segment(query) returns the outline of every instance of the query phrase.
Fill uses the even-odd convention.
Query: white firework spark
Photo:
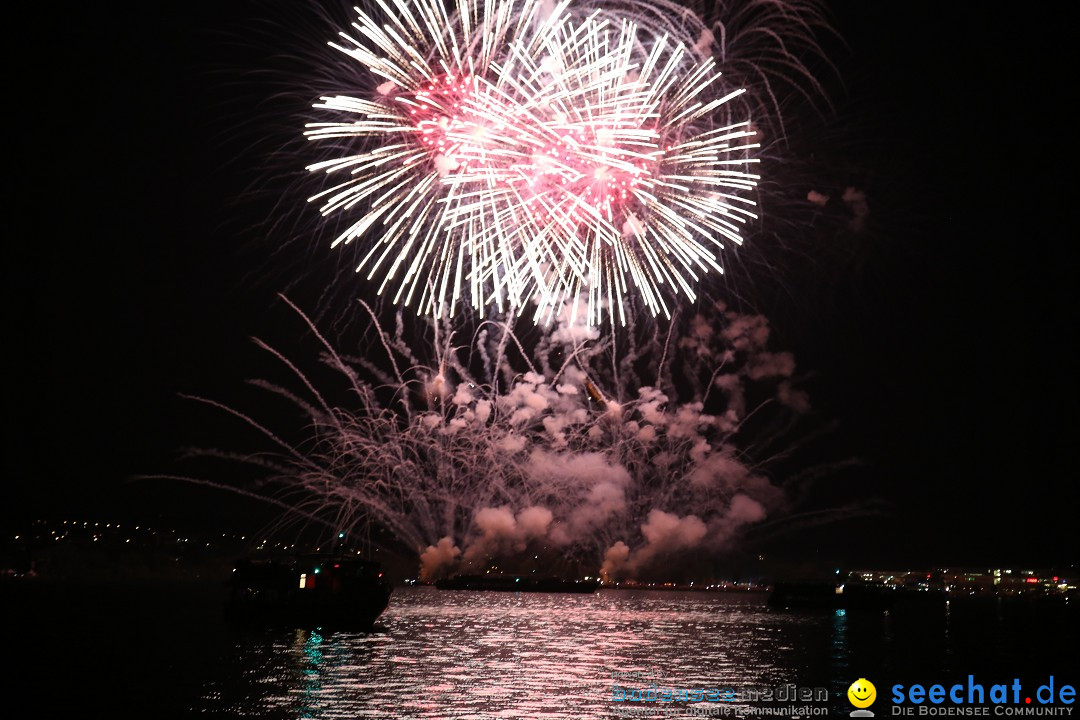
[[[377,2],[386,23],[357,8],[356,37],[342,33],[343,44],[335,45],[379,81],[368,97],[326,96],[314,107],[339,113],[340,121],[308,124],[309,139],[344,141],[347,153],[309,166],[309,170],[349,176],[311,198],[322,202],[322,214],[348,214],[349,224],[333,245],[364,239],[369,245],[356,266],[395,300],[438,318],[466,300],[477,311],[489,307],[520,314],[533,302],[534,320],[546,323],[581,293],[587,294],[587,323],[600,324],[605,308],[611,321],[625,324],[627,304],[636,295],[653,315],[670,315],[670,298],[681,293],[693,300],[702,273],[722,271],[718,255],[727,243],[741,243],[741,226],[754,216],[753,132],[748,118],[736,122],[728,104],[744,91],[723,89],[713,60],[697,60],[682,38],[670,38],[662,28],[644,28],[629,19],[634,3],[620,5],[621,14],[564,2],[548,10],[542,0],[459,0],[456,12],[449,16],[439,0]]]

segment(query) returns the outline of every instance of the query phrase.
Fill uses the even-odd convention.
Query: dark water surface
[[[683,717],[711,708],[714,715],[763,707],[814,706],[834,717],[852,710],[843,696],[851,682],[864,676],[878,685],[878,717],[888,715],[888,689],[894,682],[931,684],[966,680],[968,673],[988,685],[1017,678],[1032,689],[1053,673],[1060,682],[1077,681],[1077,608],[977,600],[940,606],[899,606],[890,611],[787,612],[767,608],[764,595],[605,590],[592,595],[524,594],[398,588],[373,634],[296,629],[239,631],[221,619],[220,588],[195,585],[81,588],[40,586],[4,588],[4,651],[15,667],[6,673],[7,695],[34,717],[46,708],[84,714],[99,710],[121,717],[191,716],[290,718],[607,718],[636,703],[612,701],[616,682],[626,691],[645,688],[746,690],[791,685],[828,693],[827,702],[799,703],[745,699],[727,703],[666,703]]]

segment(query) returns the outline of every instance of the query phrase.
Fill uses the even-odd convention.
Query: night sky
[[[846,165],[832,175],[867,192],[875,231],[821,282],[805,278],[791,298],[769,299],[779,349],[792,349],[808,379],[819,419],[837,425],[820,450],[823,458],[858,457],[863,465],[844,474],[827,493],[878,501],[881,516],[808,532],[799,547],[864,562],[1017,563],[1041,566],[1078,560],[1071,539],[1079,500],[1072,460],[1076,405],[1071,154],[1073,133],[1063,106],[1074,89],[1065,23],[1012,10],[1006,18],[974,3],[833,3],[833,20],[846,45],[829,45],[843,82],[830,81],[836,108],[821,135]],[[197,525],[261,523],[265,515],[243,502],[192,488],[130,481],[134,475],[172,472],[181,449],[217,428],[181,392],[234,401],[245,379],[261,373],[251,335],[288,348],[299,330],[275,296],[292,264],[303,273],[327,247],[326,238],[313,236],[308,251],[292,246],[265,262],[276,241],[272,174],[305,163],[269,151],[298,127],[273,95],[284,73],[301,66],[271,40],[303,34],[305,8],[234,3],[143,3],[121,9],[76,5],[10,27],[8,145],[17,159],[7,170],[5,446],[3,521],[14,524],[34,517],[166,517]],[[327,38],[310,35],[311,48]]]

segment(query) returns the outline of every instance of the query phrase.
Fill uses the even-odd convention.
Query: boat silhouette
[[[239,624],[287,625],[313,627],[332,626],[344,628],[369,629],[388,605],[392,587],[376,562],[340,555],[312,553],[283,558],[239,560],[234,567],[226,609],[226,619]]]

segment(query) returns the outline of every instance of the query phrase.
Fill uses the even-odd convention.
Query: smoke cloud
[[[483,508],[476,513],[474,524],[476,534],[465,550],[462,560],[469,565],[474,565],[489,558],[515,554],[524,551],[530,541],[545,536],[554,516],[549,509],[536,506],[524,509],[515,516],[509,507],[504,506],[496,508]]]
[[[420,579],[426,582],[433,582],[448,574],[461,554],[461,550],[456,546],[450,537],[442,537],[435,546],[430,545],[420,554]]]

